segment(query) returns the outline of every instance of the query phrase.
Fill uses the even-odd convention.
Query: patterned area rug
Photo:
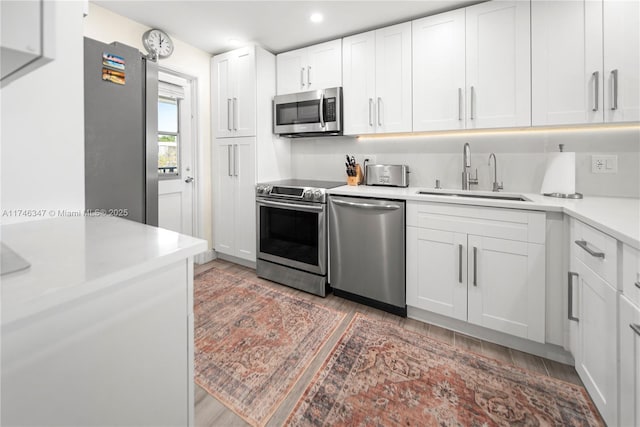
[[[345,314],[274,290],[254,282],[234,276],[214,268],[202,274],[194,279],[195,325],[195,382],[252,425],[264,425],[339,324],[344,318]]]
[[[386,322],[371,320],[360,314],[356,315],[309,386],[287,420],[287,424],[298,426],[316,425],[335,426],[481,426],[599,426],[604,425],[584,389],[552,378],[544,377],[465,351],[394,326]]]

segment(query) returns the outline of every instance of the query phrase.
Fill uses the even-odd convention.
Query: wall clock
[[[160,59],[169,57],[172,53],[174,49],[173,41],[171,39],[165,32],[159,29],[150,29],[143,34],[142,41],[145,48],[153,59],[161,58]]]

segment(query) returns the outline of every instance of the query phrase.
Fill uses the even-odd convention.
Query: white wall
[[[296,139],[291,142],[293,172],[294,178],[308,178],[346,181],[344,162],[346,153],[353,154],[360,164],[366,156],[374,155],[376,163],[407,164],[410,168],[410,186],[434,187],[436,178],[440,180],[443,188],[461,188],[462,152],[464,143],[469,141],[471,148],[472,170],[478,169],[479,185],[472,188],[490,190],[493,179],[493,164],[488,166],[488,156],[492,151],[496,154],[498,162],[498,181],[504,181],[504,191],[538,193],[544,176],[547,152],[558,151],[558,144],[565,144],[564,151],[576,151],[576,186],[578,192],[594,196],[640,197],[640,127],[633,128],[597,128],[509,131],[469,133],[451,133],[412,137],[396,137],[376,139],[359,139],[343,137],[311,139]],[[618,174],[591,174],[591,157],[593,153],[618,154]]]
[[[62,1],[55,4],[55,60],[13,82],[0,90],[1,104],[1,158],[0,203],[4,216],[0,217],[1,223],[6,223],[45,218],[57,215],[57,210],[70,210],[75,211],[84,209],[84,116],[83,77],[83,2]],[[20,209],[46,210],[44,217],[8,216],[9,212]]]
[[[201,220],[202,228],[198,237],[206,238],[209,243],[209,248],[212,248],[212,214],[211,210],[212,202],[211,169],[210,94],[210,54],[185,43],[171,35],[175,46],[172,56],[166,59],[159,60],[159,66],[197,78],[198,115],[197,119],[198,127],[197,131],[198,137],[197,145],[199,161],[197,174],[201,211]],[[117,41],[139,49],[140,51],[145,52],[142,42],[142,35],[149,27],[105,9],[89,2],[89,13],[84,22],[84,36],[106,43]]]

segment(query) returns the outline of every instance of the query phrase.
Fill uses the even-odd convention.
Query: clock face
[[[153,53],[160,58],[164,58],[169,57],[172,53],[174,48],[173,43],[169,36],[164,32],[157,29],[153,29],[146,32],[143,36],[143,43],[146,49],[151,53]]]

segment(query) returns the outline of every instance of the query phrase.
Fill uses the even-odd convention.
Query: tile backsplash
[[[493,163],[489,167],[488,160],[490,152],[496,153],[498,169],[498,181],[504,182],[504,191],[538,193],[545,173],[547,152],[558,151],[558,144],[564,144],[564,151],[576,151],[576,190],[586,195],[599,196],[640,197],[640,127],[632,127],[507,131],[468,133],[452,133],[404,137],[366,138],[337,137],[293,140],[291,145],[293,178],[346,180],[344,169],[345,154],[353,154],[361,164],[366,156],[375,157],[375,163],[410,165],[410,186],[433,187],[438,178],[443,188],[461,188],[462,156],[464,142],[470,143],[472,171],[478,170],[479,184],[472,189],[490,190],[493,179]],[[591,155],[604,153],[618,155],[618,174],[595,174],[591,172]]]

